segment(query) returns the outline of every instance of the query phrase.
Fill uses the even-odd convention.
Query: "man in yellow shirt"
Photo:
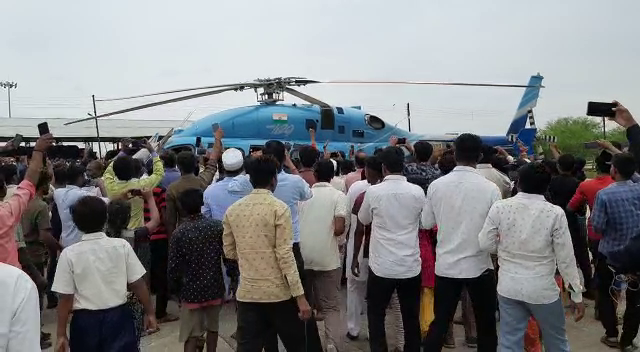
[[[142,179],[138,179],[134,172],[134,164],[135,160],[124,151],[130,149],[130,141],[123,141],[123,150],[106,169],[103,178],[108,197],[124,193],[126,190],[133,189],[150,190],[160,183],[164,175],[164,168],[161,160],[152,145],[148,141],[145,147],[149,152],[153,159],[153,172],[149,177]],[[130,200],[131,206],[131,217],[128,228],[133,229],[144,226],[143,211],[144,201],[139,197],[135,197]]]

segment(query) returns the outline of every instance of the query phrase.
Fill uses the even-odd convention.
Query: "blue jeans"
[[[528,320],[532,315],[536,320],[541,330],[545,351],[548,352],[569,352],[570,350],[565,329],[565,320],[564,309],[560,298],[553,303],[545,304],[532,304],[521,301],[508,298],[498,295],[500,311],[500,326],[499,347],[498,351],[503,352],[520,352],[524,350],[524,336]]]

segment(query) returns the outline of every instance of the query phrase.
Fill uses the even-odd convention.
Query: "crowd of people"
[[[237,318],[237,351],[278,351],[278,338],[288,351],[345,351],[349,340],[368,339],[370,351],[436,351],[455,347],[452,324],[460,319],[465,328],[465,345],[481,351],[570,351],[565,326],[565,309],[570,307],[577,322],[585,315],[584,299],[594,300],[594,314],[605,330],[600,342],[626,352],[639,350],[634,343],[640,324],[639,272],[640,230],[640,127],[626,108],[618,104],[613,120],[627,129],[628,152],[618,144],[599,140],[602,150],[595,160],[596,176],[586,180],[584,162],[551,146],[553,155],[538,161],[521,144],[518,156],[484,144],[478,135],[461,134],[450,148],[437,149],[426,140],[407,145],[392,137],[388,146],[369,155],[353,147],[348,156],[313,144],[299,147],[294,158],[284,143],[273,139],[249,155],[236,148],[224,149],[224,131],[217,129],[213,147],[204,158],[185,150],[177,154],[146,143],[141,154],[129,140],[103,160],[48,161],[45,153],[55,140],[50,134],[40,137],[28,161],[0,165],[0,293],[0,351],[37,351],[55,345],[55,351],[139,351],[141,337],[156,332],[161,324],[179,320],[179,340],[187,351],[216,351],[221,308],[225,302],[235,301]],[[57,308],[56,340],[41,330],[41,310]],[[616,304],[624,296],[627,302],[620,335]],[[179,303],[179,316],[166,312],[170,299]],[[346,280],[346,312],[341,312],[341,287]],[[363,330],[363,316],[366,311],[368,331]],[[463,319],[454,318],[460,304]]]

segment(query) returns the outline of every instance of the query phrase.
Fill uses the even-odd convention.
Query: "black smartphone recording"
[[[397,144],[406,144],[406,138],[398,138],[397,140]]]
[[[611,118],[615,116],[615,112],[613,109],[617,107],[617,105],[613,103],[599,102],[588,102],[587,111],[587,116],[602,117],[606,117]]]
[[[585,142],[584,144],[584,148],[587,149],[599,149],[600,147],[598,143],[596,142]]]
[[[43,122],[37,125],[37,126],[39,133],[40,136],[51,133],[50,132],[49,127],[47,122]]]
[[[201,146],[201,138],[199,135],[197,138],[196,136],[196,140],[195,144],[196,148],[200,148]]]

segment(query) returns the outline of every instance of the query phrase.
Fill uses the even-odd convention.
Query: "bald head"
[[[94,160],[89,163],[86,170],[88,175],[91,179],[99,178],[102,177],[104,170],[103,164],[99,161],[98,160]]]

